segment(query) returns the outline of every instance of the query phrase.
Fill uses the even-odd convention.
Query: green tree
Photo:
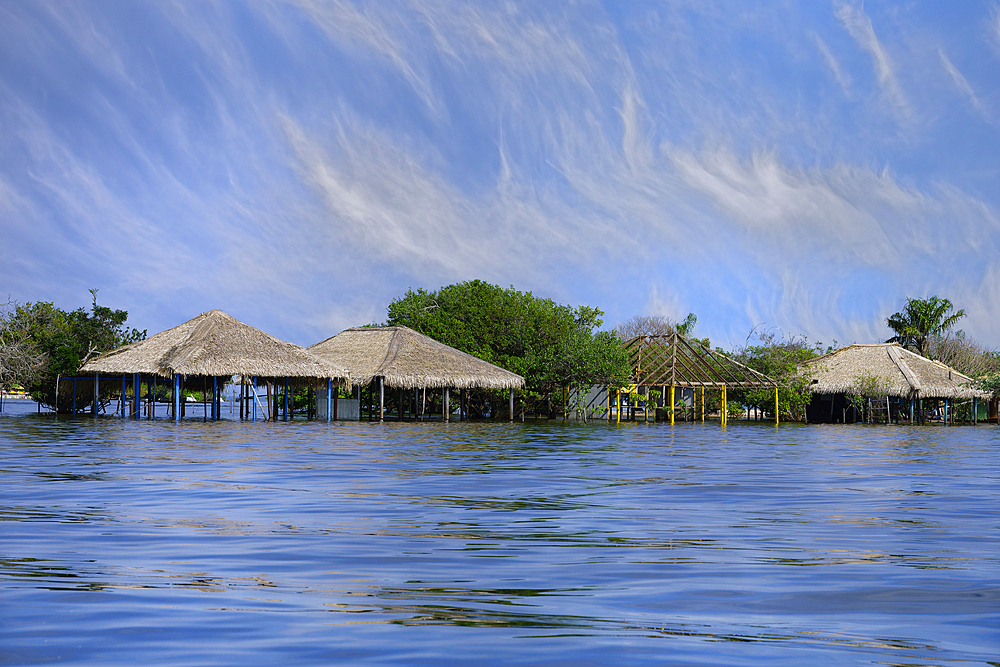
[[[630,374],[628,359],[616,333],[596,330],[603,325],[601,309],[589,306],[571,307],[509,288],[502,288],[477,279],[443,287],[434,293],[423,289],[411,290],[388,305],[387,325],[404,325],[439,341],[525,377],[528,397],[541,401],[564,388],[588,385],[592,383],[624,383]],[[485,411],[497,414],[496,408],[501,407],[500,396],[484,392],[475,392],[476,396],[470,406],[474,414]]]
[[[4,317],[3,329],[17,332],[22,345],[31,350],[41,360],[37,371],[17,380],[34,399],[63,413],[70,410],[72,398],[61,395],[58,401],[56,395],[56,378],[60,375],[73,375],[90,358],[125,344],[144,339],[147,332],[125,328],[128,312],[97,305],[97,289],[90,290],[93,299],[90,313],[82,308],[72,311],[65,311],[56,307],[50,302],[40,302],[18,305]],[[77,406],[81,409],[90,404],[88,400]]]
[[[931,357],[933,343],[947,333],[965,313],[964,309],[948,314],[954,307],[949,299],[933,296],[927,299],[907,298],[903,310],[888,317],[886,323],[896,334],[886,342],[895,342],[925,357]]]
[[[40,374],[45,356],[37,350],[28,337],[28,322],[14,317],[18,304],[11,300],[0,311],[0,390],[9,390],[32,382]]]
[[[808,390],[809,379],[799,375],[799,364],[820,355],[819,345],[810,345],[806,338],[793,336],[788,338],[778,335],[777,331],[755,327],[751,332],[743,349],[735,351],[734,358],[739,362],[778,381],[778,403],[779,417],[788,420],[801,420],[805,418],[805,409],[811,400],[811,394]],[[733,394],[742,404],[756,408],[773,418],[775,407],[774,388],[750,390],[734,390]]]

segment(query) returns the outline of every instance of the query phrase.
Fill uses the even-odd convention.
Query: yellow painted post
[[[727,423],[727,389],[725,385],[723,385],[721,395],[721,400],[722,404],[721,411],[721,425],[726,427]]]
[[[568,416],[568,388],[564,388],[563,395],[563,421],[566,421]]]
[[[705,421],[705,388],[703,385],[701,388],[701,420],[703,424]]]
[[[617,406],[616,415],[616,423],[620,425],[621,417],[621,390],[619,387],[616,391],[616,402]]]
[[[778,400],[778,389],[779,388],[775,387],[775,424],[778,425],[779,423]]]
[[[674,414],[675,398],[675,387],[671,385],[670,390],[670,424],[674,425],[675,418]]]

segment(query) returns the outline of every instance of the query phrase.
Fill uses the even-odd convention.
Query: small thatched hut
[[[894,343],[854,344],[800,364],[800,373],[811,379],[807,387],[813,394],[813,400],[807,411],[808,420],[812,422],[850,422],[857,418],[847,395],[867,395],[871,398],[878,398],[878,409],[882,411],[883,403],[886,420],[903,417],[923,421],[924,400],[940,399],[944,401],[946,410],[956,400],[970,400],[974,402],[981,398],[988,398],[988,394],[969,387],[972,379],[940,362],[922,357]]]
[[[378,380],[378,413],[380,419],[384,417],[385,405],[384,390],[386,386],[397,390],[442,389],[442,413],[445,419],[449,418],[448,392],[450,388],[465,389],[479,388],[512,391],[525,386],[523,377],[444,344],[404,326],[351,328],[309,347],[308,351],[334,365],[348,369],[355,385],[368,385]],[[403,403],[401,399],[399,410],[402,419]]]
[[[284,383],[287,415],[288,385],[325,387],[331,384],[350,388],[350,374],[344,369],[314,356],[299,346],[282,340],[244,323],[219,310],[213,310],[202,314],[178,326],[137,342],[116,349],[87,362],[79,371],[83,374],[131,376],[135,385],[134,398],[139,397],[138,382],[159,378],[174,379],[175,418],[183,414],[177,411],[182,380],[199,389],[209,389],[208,380],[212,382],[213,404],[217,404],[221,378],[224,383],[237,375],[252,380],[254,396],[248,410],[256,409],[256,385],[260,382]],[[213,417],[218,417],[217,405],[213,410]],[[271,408],[272,419],[277,412]]]

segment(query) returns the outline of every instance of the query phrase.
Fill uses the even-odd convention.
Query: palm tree
[[[933,296],[925,300],[907,298],[904,309],[887,318],[887,325],[897,334],[885,342],[895,342],[924,356],[929,357],[929,347],[933,340],[951,329],[957,321],[966,315],[964,308],[950,315],[953,305],[949,299]]]

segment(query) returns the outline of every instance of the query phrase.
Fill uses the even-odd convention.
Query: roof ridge
[[[921,389],[921,384],[904,359],[899,355],[899,346],[889,346],[886,350],[890,358],[901,372],[913,391],[919,392]]]

